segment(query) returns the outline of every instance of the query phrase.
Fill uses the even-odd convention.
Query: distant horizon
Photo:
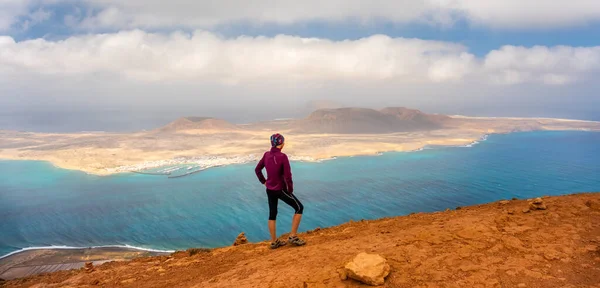
[[[267,117],[268,114],[247,116],[234,113],[230,115],[209,115],[203,114],[195,115],[185,112],[169,111],[165,112],[157,111],[130,111],[115,109],[97,111],[93,110],[45,111],[16,111],[12,113],[8,111],[0,111],[0,130],[46,133],[100,132],[133,132],[158,128],[178,119],[186,117],[205,117],[221,119],[237,125],[249,124],[266,121],[301,119],[306,117],[315,110],[306,110],[294,113],[287,117]],[[343,106],[338,108],[366,108],[378,110],[387,107],[402,107],[419,110],[426,113],[454,116],[483,117],[504,117],[565,119],[595,121],[600,121],[600,114],[593,111],[583,111],[579,113],[541,111],[537,112],[521,112],[503,113],[499,112],[441,113],[411,107],[401,106],[369,107]]]

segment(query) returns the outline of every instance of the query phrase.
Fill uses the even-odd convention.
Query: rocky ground
[[[350,222],[339,226],[307,232],[301,235],[309,243],[302,247],[286,247],[269,251],[267,243],[252,243],[210,250],[192,249],[164,256],[142,258],[127,262],[115,262],[73,271],[65,271],[5,282],[0,285],[4,287],[284,287],[358,287],[364,284],[351,279],[343,280],[349,273],[343,268],[362,264],[346,265],[353,259],[360,262],[363,256],[355,257],[362,252],[381,255],[389,266],[389,273],[382,287],[600,287],[600,193],[545,197],[541,201],[510,200],[431,214],[420,213],[402,217]]]

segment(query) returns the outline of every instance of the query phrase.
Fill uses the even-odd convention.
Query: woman
[[[270,139],[272,148],[264,154],[255,169],[255,172],[260,182],[265,185],[268,198],[269,208],[269,220],[268,224],[271,238],[271,250],[283,246],[287,243],[276,238],[276,221],[278,201],[280,199],[285,203],[292,207],[295,211],[292,221],[292,229],[287,242],[296,246],[301,246],[305,244],[304,240],[297,237],[297,231],[301,220],[304,206],[293,193],[293,184],[290,164],[287,155],[281,152],[285,145],[283,136],[279,134],[273,134]],[[266,180],[261,169],[266,168],[267,174]]]

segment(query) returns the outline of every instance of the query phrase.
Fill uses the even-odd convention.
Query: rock
[[[512,198],[513,202],[514,200],[518,200],[518,198],[514,197]]]
[[[600,210],[600,203],[598,201],[588,200],[585,203],[586,206],[592,209],[596,210]]]
[[[89,273],[89,272],[93,272],[94,270],[93,262],[86,262],[84,268],[85,271]]]
[[[461,210],[462,208],[463,207],[460,206],[456,207],[455,211],[456,210]]]
[[[306,233],[309,234],[318,232],[322,229],[319,227],[316,228],[312,230],[307,231]],[[349,229],[351,228],[347,228],[344,230]]]
[[[95,279],[90,281],[90,285],[95,286],[100,284],[100,280],[99,279]]]
[[[134,278],[131,278],[124,280],[119,283],[123,284],[130,284],[135,282],[137,280]]]
[[[544,252],[544,258],[551,261],[552,260],[556,260],[560,259],[560,253],[556,252],[558,251],[551,250],[549,250]]]
[[[530,209],[533,210],[546,210],[547,208],[548,207],[544,204],[537,204],[531,203],[530,205]]]
[[[517,286],[517,287],[522,288],[527,287],[526,284],[522,283],[519,283]]]
[[[509,201],[507,200],[503,200],[498,202],[500,203],[498,204],[504,205],[509,204]]]
[[[513,215],[515,212],[515,210],[511,209],[506,212],[510,215]]]
[[[529,213],[530,211],[530,209],[528,208],[526,208],[521,211],[524,213]]]
[[[244,232],[241,232],[237,237],[234,243],[233,242],[233,246],[236,246],[246,244],[248,243],[248,241],[246,237]]]
[[[534,210],[546,210],[547,208],[542,199],[543,198],[536,198],[529,203],[529,209]]]
[[[369,285],[376,286],[384,284],[386,278],[390,272],[390,267],[385,258],[377,254],[360,253],[350,262],[345,265],[345,270],[347,274],[347,277]]]
[[[337,271],[339,275],[341,280],[347,280],[348,276],[346,270],[344,269],[338,269]]]
[[[523,242],[519,239],[513,236],[504,236],[502,239],[502,241],[507,248],[516,250],[524,252],[528,250],[524,247],[524,246]]]

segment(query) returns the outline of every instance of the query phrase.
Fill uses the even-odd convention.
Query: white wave
[[[487,134],[485,134],[478,139],[479,140],[474,141],[469,144],[463,145],[458,147],[469,148],[470,148],[481,143],[482,142],[487,140],[489,135]]]
[[[125,245],[105,245],[99,246],[79,247],[59,245],[48,246],[30,247],[19,249],[21,250],[14,251],[0,257],[1,259],[17,254],[27,251],[38,250],[74,250],[94,248],[120,248],[133,249],[141,251],[153,252],[162,253],[172,253],[176,250],[163,250],[147,248],[138,247],[129,245]]]
[[[474,146],[475,145],[479,144],[479,142],[477,141],[476,141],[472,142],[472,143],[460,146],[457,147],[466,148],[470,148]]]

